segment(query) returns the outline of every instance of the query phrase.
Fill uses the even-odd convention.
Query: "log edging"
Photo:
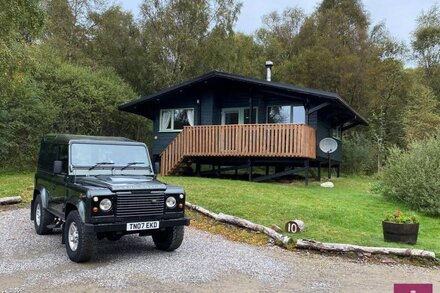
[[[6,197],[0,198],[0,205],[8,205],[17,204],[22,202],[22,200],[21,196],[8,196],[10,197]]]
[[[345,253],[350,252],[358,252],[376,254],[389,254],[407,257],[417,257],[429,259],[436,259],[434,251],[415,249],[380,247],[371,247],[347,244],[333,243],[327,243],[306,239],[298,239],[295,245],[296,248],[301,249],[306,249],[322,251],[341,252]],[[285,247],[294,240],[291,238],[280,233],[279,233],[272,229],[260,224],[256,224],[248,220],[230,215],[221,213],[214,213],[200,206],[187,202],[186,202],[185,206],[217,221],[227,223],[254,231],[261,232],[275,240],[275,243],[280,246]]]
[[[435,259],[435,252],[431,251],[419,249],[405,248],[378,247],[371,247],[355,245],[348,244],[332,243],[325,243],[317,241],[305,239],[298,239],[296,243],[295,247],[301,249],[307,249],[323,251],[340,252],[358,252],[376,254],[390,254],[400,256],[421,257],[419,258]]]
[[[187,207],[209,217],[221,222],[227,223],[254,231],[261,232],[273,239],[274,239],[276,244],[285,247],[292,242],[292,239],[279,233],[272,229],[262,225],[254,223],[248,220],[226,214],[220,213],[218,214],[210,211],[202,207],[186,202]]]

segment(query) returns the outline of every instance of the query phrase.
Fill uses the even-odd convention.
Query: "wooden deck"
[[[311,126],[300,124],[241,124],[238,125],[186,126],[168,146],[161,154],[161,169],[160,171],[162,175],[170,175],[181,162],[187,157],[214,157],[219,156],[223,157],[227,156],[234,157],[256,157],[301,158],[316,159],[316,130]]]

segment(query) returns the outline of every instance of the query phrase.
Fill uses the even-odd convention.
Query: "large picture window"
[[[280,105],[282,106],[269,106],[268,108],[267,123],[286,123],[305,124],[305,108],[302,106]]]
[[[242,124],[249,123],[250,121],[250,113],[249,108],[224,108],[222,111],[222,125],[238,124]],[[257,109],[258,108],[254,107],[252,113],[252,121],[253,123],[257,123]]]
[[[183,109],[165,109],[161,110],[160,115],[160,131],[182,131],[184,126],[194,126],[194,109],[190,108],[185,108]]]

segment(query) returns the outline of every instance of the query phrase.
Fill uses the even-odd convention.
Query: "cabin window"
[[[342,132],[341,127],[331,128],[331,133],[332,137],[340,140],[342,137]]]
[[[160,115],[160,131],[166,132],[167,131],[181,131],[184,126],[194,126],[194,109],[190,108],[186,108],[184,109],[165,109],[161,110]]]
[[[224,108],[222,111],[222,125],[238,124],[242,124],[249,123],[250,121],[250,113],[249,108]],[[252,113],[252,119],[253,123],[257,123],[257,107],[254,107]]]
[[[305,124],[305,108],[302,106],[298,106],[284,105],[282,106],[268,106],[268,112],[267,123],[286,123]]]

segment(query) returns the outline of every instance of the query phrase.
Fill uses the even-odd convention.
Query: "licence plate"
[[[127,223],[126,229],[127,227],[127,231],[146,230],[154,229],[158,229],[159,227],[159,221],[148,221],[150,222],[145,222]]]

